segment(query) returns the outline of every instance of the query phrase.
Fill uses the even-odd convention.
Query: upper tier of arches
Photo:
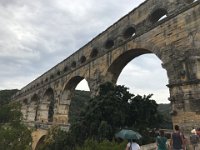
[[[173,1],[169,0],[147,0],[128,14],[123,17],[92,40],[73,54],[39,77],[35,80],[28,84],[28,85],[21,89],[22,90],[15,95],[18,96],[43,86],[71,72],[92,61],[106,53],[133,39],[141,35],[156,26],[166,21],[175,15],[180,13],[181,9],[189,8],[190,6],[195,5],[199,3],[199,1],[193,0],[184,0],[182,3],[177,0]]]

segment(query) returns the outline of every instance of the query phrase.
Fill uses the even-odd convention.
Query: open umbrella
[[[125,139],[133,139],[137,140],[143,137],[137,132],[132,130],[124,129],[123,129],[114,135],[116,136],[114,137]]]

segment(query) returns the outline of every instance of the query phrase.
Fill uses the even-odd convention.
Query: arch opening
[[[45,113],[40,114],[41,116],[42,123],[44,120],[45,120],[49,122],[53,122],[54,110],[55,101],[54,97],[54,93],[52,88],[48,88],[50,89],[47,89],[44,95],[43,100],[44,100],[43,102],[44,104],[42,105],[46,105],[43,107],[48,107],[46,108],[48,109],[43,111],[47,111],[47,117]]]
[[[74,68],[76,67],[76,62],[74,60],[71,64],[71,67]]]
[[[28,99],[24,99],[21,104],[21,112],[23,116],[23,120],[27,120],[27,117],[28,113],[27,115],[28,109],[28,104],[29,106],[28,101]]]
[[[70,68],[66,65],[63,70],[65,72],[67,72],[69,69]]]
[[[130,38],[134,36],[136,31],[134,27],[128,27],[124,32],[123,37],[124,35],[125,40],[126,39]]]
[[[96,48],[92,49],[92,50],[90,54],[90,58],[94,58],[98,56],[98,50],[99,49]]]
[[[125,53],[124,53],[111,64],[107,72],[107,76],[111,79],[112,82],[116,83],[117,80],[119,75],[124,67],[133,59],[143,54],[149,53],[153,53],[152,52],[145,49],[139,49],[135,50],[132,50],[128,51]]]
[[[26,99],[24,99],[23,102],[23,104],[27,105],[28,104],[28,100]]]
[[[118,83],[127,85],[134,88],[132,90],[135,94],[139,93],[144,94],[144,90],[148,91],[145,93],[148,94],[154,94],[154,92],[160,95],[156,97],[158,103],[169,103],[168,99],[169,95],[169,91],[166,85],[168,84],[168,79],[167,75],[166,70],[163,69],[161,65],[162,63],[160,59],[154,54],[151,51],[143,49],[134,49],[126,52],[117,58],[110,66],[107,72],[107,77],[114,83]],[[165,96],[163,97],[159,94],[163,93],[164,90]],[[150,90],[146,87],[152,88],[154,90]],[[159,98],[165,98],[164,100],[159,100]],[[159,89],[162,89],[162,92],[159,93]],[[142,88],[144,89],[143,91]]]
[[[38,95],[35,94],[33,97],[33,101],[35,101],[35,116],[34,121],[37,121],[38,119],[38,113],[39,103],[39,99]]]
[[[90,96],[90,89],[88,85],[88,83],[85,78],[80,76],[75,76],[77,77],[74,77],[70,80],[68,82],[65,86],[65,87],[62,93],[60,104],[60,108],[59,112],[67,117],[62,119],[64,120],[61,120],[62,123],[72,123],[76,118],[77,120],[77,116],[80,116],[80,111],[84,108],[88,101]],[[62,110],[60,109],[64,109],[65,110]]]
[[[35,150],[37,150],[42,149],[40,148],[44,145],[44,141],[46,137],[46,135],[43,135],[39,140],[36,145]]]
[[[60,102],[62,105],[62,103],[65,104],[70,104],[71,98],[73,95],[75,90],[91,91],[90,90],[90,89],[88,85],[88,82],[84,78],[80,76],[75,76],[77,77],[74,77],[70,80],[69,81],[65,86],[64,90],[63,90]]]
[[[155,10],[150,16],[150,22],[154,24],[155,23],[162,20],[167,17],[167,10],[162,8]]]
[[[86,62],[86,57],[85,56],[81,56],[80,61],[81,64]]]
[[[39,102],[39,98],[37,94],[34,94],[31,98],[29,105],[28,110],[27,120],[30,121],[36,121],[38,116],[38,110]]]
[[[59,76],[61,74],[59,70],[58,69],[57,74]]]
[[[113,47],[114,45],[114,41],[112,40],[108,40],[104,43],[106,44],[104,45],[106,49],[109,49]]]
[[[140,96],[146,95],[153,94],[152,99],[156,101],[159,105],[158,106],[158,110],[160,111],[160,108],[164,108],[166,112],[162,111],[161,112],[166,114],[167,120],[163,126],[170,128],[172,127],[172,122],[170,114],[171,109],[171,105],[168,103],[170,103],[168,99],[169,95],[169,90],[167,86],[168,82],[167,72],[161,66],[162,62],[157,56],[150,51],[149,50],[141,49],[133,49],[124,53],[118,57],[114,60],[113,61],[107,71],[106,77],[108,77],[108,80],[119,85],[124,85],[129,88],[130,93],[132,93],[135,95],[139,94]]]
[[[185,0],[186,3],[189,4],[193,3],[199,0]]]

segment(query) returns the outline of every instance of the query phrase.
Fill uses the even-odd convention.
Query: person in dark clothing
[[[180,132],[179,127],[180,126],[176,125],[174,127],[175,131],[172,133],[171,138],[170,144],[172,148],[172,150],[183,150],[184,146],[184,135]]]

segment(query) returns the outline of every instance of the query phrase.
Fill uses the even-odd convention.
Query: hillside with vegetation
[[[76,90],[74,96],[72,98],[69,111],[69,121],[70,123],[74,123],[77,119],[78,121],[79,115],[80,117],[81,112],[85,110],[87,105],[88,105],[90,98],[90,92],[88,91],[84,91]]]
[[[9,103],[11,99],[11,97],[19,90],[15,89],[13,90],[4,90],[0,91],[0,149],[3,150],[31,150],[31,146],[30,144],[32,140],[31,137],[31,130],[30,130],[21,122],[22,114],[20,110],[20,105],[17,103]]]
[[[19,91],[18,89],[13,89],[11,90],[1,90],[0,93],[0,106],[6,104],[8,104],[9,103],[11,98],[15,93]]]
[[[170,113],[169,113],[171,110],[171,105],[169,104],[158,104],[158,110],[162,115],[166,117],[167,120],[170,120],[171,118]]]

